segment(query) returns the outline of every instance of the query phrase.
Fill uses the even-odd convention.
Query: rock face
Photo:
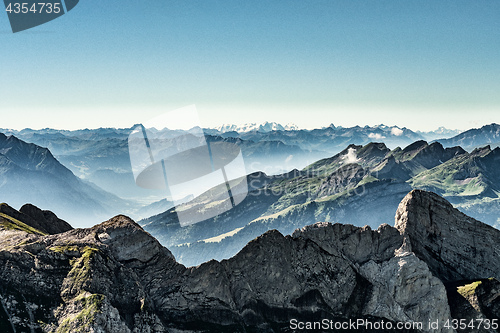
[[[434,274],[444,281],[448,281],[481,279],[500,276],[500,231],[469,217],[455,209],[449,202],[435,194],[418,190],[414,190],[402,200],[396,214],[396,228],[411,242],[411,249],[416,255],[427,263]]]
[[[319,321],[326,319],[336,322],[361,319],[374,323],[390,323],[393,327],[385,328],[384,332],[455,332],[441,325],[438,330],[428,327],[429,321],[442,323],[461,314],[472,316],[471,307],[485,318],[499,318],[499,281],[486,279],[470,293],[470,288],[461,294],[463,283],[450,287],[458,279],[499,278],[497,245],[499,238],[498,231],[470,219],[454,210],[442,199],[432,193],[413,191],[401,203],[396,218],[396,228],[383,224],[376,230],[339,224],[319,223],[296,230],[290,237],[271,230],[253,240],[233,258],[219,262],[211,261],[195,267],[186,267],[176,262],[170,251],[129,218],[121,215],[89,229],[76,229],[53,235],[45,235],[28,228],[12,228],[8,213],[0,235],[0,328],[2,332],[26,331],[43,332],[294,332],[291,321]],[[397,322],[422,323],[422,327],[403,330],[394,328]],[[362,326],[350,331],[375,332]],[[473,244],[475,252],[468,252],[466,244]],[[460,244],[452,241],[457,236]]]

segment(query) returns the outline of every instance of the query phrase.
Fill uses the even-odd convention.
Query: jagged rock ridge
[[[500,297],[498,292],[500,231],[486,226],[456,211],[443,199],[431,193],[413,190],[402,202],[396,216],[396,228],[385,224],[375,230],[339,224],[319,223],[297,230],[290,236],[284,236],[275,230],[267,232],[251,242],[233,258],[219,262],[211,261],[196,267],[186,267],[176,262],[171,253],[133,221],[122,215],[89,229],[74,229],[61,234],[43,236],[19,230],[6,229],[0,232],[0,287],[2,307],[0,325],[8,331],[15,327],[19,332],[32,326],[35,331],[133,332],[288,332],[290,319],[307,320],[365,318],[375,321],[414,321],[445,320],[459,314],[473,315],[467,305],[486,318],[498,317]],[[461,285],[463,303],[450,302],[456,295],[450,287],[455,278],[466,279],[479,285],[473,288]],[[473,254],[466,249],[472,243],[486,265],[479,265]],[[459,245],[450,243],[455,235],[461,236]],[[453,332],[442,327],[438,332]],[[425,327],[419,331],[436,332]],[[459,267],[466,260],[470,261],[467,266]],[[475,232],[467,238],[468,231]]]

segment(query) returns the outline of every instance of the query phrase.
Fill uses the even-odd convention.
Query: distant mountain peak
[[[296,124],[289,123],[284,126],[276,122],[265,122],[260,124],[256,123],[249,123],[241,125],[228,124],[224,124],[220,126],[215,127],[215,129],[222,133],[231,132],[236,132],[241,133],[255,131],[263,132],[280,131],[292,131],[300,129]]]
[[[428,143],[424,140],[418,140],[404,148],[403,151],[404,152],[408,152],[422,149],[428,146]]]
[[[464,148],[469,151],[475,150],[473,148],[479,148],[490,144],[493,148],[499,146],[500,146],[500,125],[495,123],[468,130],[448,139],[442,139],[436,140],[442,143],[444,147],[456,146],[460,146]]]
[[[417,131],[416,133],[420,134],[421,135],[428,141],[432,141],[438,139],[450,138],[455,136],[461,133],[462,131],[455,129],[449,129],[443,126],[439,126],[436,130],[428,131]]]

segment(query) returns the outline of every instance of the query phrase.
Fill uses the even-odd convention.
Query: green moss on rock
[[[75,257],[69,260],[69,262],[71,269],[66,277],[65,288],[61,293],[63,298],[70,299],[77,295],[85,292],[88,288],[90,284],[92,275],[92,270],[91,263],[94,257],[100,250],[97,248],[89,246],[81,246],[70,245],[66,246],[55,246],[48,249],[58,253],[69,254]]]
[[[69,252],[80,252],[78,246],[75,245],[71,246],[67,245],[69,246],[53,246],[48,249],[52,251],[54,251],[53,252],[66,254]]]
[[[92,294],[88,296],[80,296],[75,299],[76,306],[81,307],[81,311],[75,316],[70,318],[65,319],[59,326],[56,333],[83,332],[87,332],[91,331],[91,327],[95,322],[96,315],[102,312],[102,307],[104,302],[105,296],[101,294]]]
[[[473,296],[474,295],[476,290],[482,283],[482,281],[476,281],[474,282],[457,288],[458,293],[462,295],[464,297],[468,299],[468,298]]]

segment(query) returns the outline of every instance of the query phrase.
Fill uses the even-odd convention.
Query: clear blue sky
[[[306,128],[326,126],[330,123],[346,126],[384,123],[426,130],[444,126],[464,129],[500,121],[500,1],[387,0],[383,1],[288,0],[216,1],[210,0],[110,1],[82,0],[75,9],[58,19],[28,31],[12,34],[5,13],[0,13],[0,127],[19,128],[93,128],[102,126],[127,127],[178,107],[196,103],[204,125],[269,121],[292,122]]]

